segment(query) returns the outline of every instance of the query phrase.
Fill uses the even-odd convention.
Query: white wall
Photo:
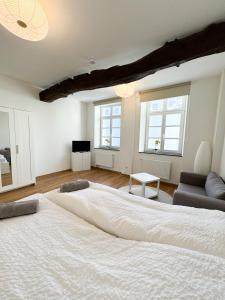
[[[224,166],[225,159],[224,154],[225,156],[225,149],[223,149],[224,145],[225,131],[225,121],[224,123],[225,117],[225,69],[222,73],[220,83],[219,95],[218,99],[217,112],[215,126],[215,128],[213,146],[214,148],[212,160],[212,170],[214,171],[222,174],[221,176],[225,178],[225,164]]]
[[[75,139],[81,139],[85,138],[86,132],[86,105],[75,100],[71,97],[51,103],[46,103],[39,101],[38,97],[39,89],[30,86],[20,81],[15,80],[0,76],[0,106],[9,107],[24,110],[31,111],[33,118],[33,134],[36,176],[38,176],[71,168],[70,159],[71,141]]]
[[[221,77],[219,95],[217,110],[217,116],[215,125],[214,142],[214,148],[212,162],[212,170],[219,173],[219,174],[225,181],[225,121],[224,123],[225,117],[225,69],[222,73]]]
[[[194,160],[196,153],[201,141],[205,140],[210,142],[212,148],[213,144],[214,132],[215,126],[219,91],[220,81],[220,76],[209,78],[192,82],[189,100],[189,109],[187,121],[187,126],[185,142],[184,148],[183,167],[184,170],[193,171],[193,166]]]
[[[192,171],[195,156],[198,146],[202,140],[207,140],[213,145],[213,141],[215,122],[220,80],[219,76],[212,77],[192,82],[191,87],[188,108],[188,114],[186,128],[186,135],[184,149],[184,156],[180,157],[138,153],[140,117],[140,104],[138,95],[127,99],[123,99],[123,107],[121,135],[121,148],[119,152],[113,151],[115,162],[113,170],[125,173],[137,172],[141,171],[141,159],[150,159],[164,161],[170,161],[172,164],[170,181],[174,183],[178,183],[181,170],[187,170]],[[88,121],[87,128],[87,137],[93,141],[94,131],[93,132],[94,122],[94,112],[92,104],[87,104],[87,117]],[[92,163],[95,164],[94,158],[97,151],[100,152],[106,150],[98,150],[94,149],[92,153]]]
[[[137,95],[122,100],[122,112],[121,133],[121,138],[120,159],[120,169],[122,173],[127,174],[131,174],[133,171],[133,161],[135,153],[135,141],[136,137],[135,132],[136,122],[135,124],[136,116],[136,107]]]
[[[225,182],[225,140],[224,138],[223,150],[222,148],[221,162],[219,174],[223,179]]]

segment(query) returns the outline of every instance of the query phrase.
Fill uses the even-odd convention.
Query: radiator
[[[109,153],[105,153],[99,152],[101,153],[96,153],[95,158],[95,164],[98,166],[100,166],[109,168],[113,168],[113,154]]]
[[[146,172],[156,176],[162,179],[168,180],[170,179],[171,163],[171,162],[162,161],[158,160],[142,159],[141,160],[141,166],[142,172]]]

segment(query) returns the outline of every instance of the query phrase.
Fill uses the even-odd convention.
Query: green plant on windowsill
[[[156,153],[159,149],[160,145],[160,141],[161,140],[157,139],[155,141],[155,149],[154,149]]]

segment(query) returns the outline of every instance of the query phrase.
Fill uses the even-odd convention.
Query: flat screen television
[[[90,141],[72,141],[72,152],[89,152],[90,150]]]

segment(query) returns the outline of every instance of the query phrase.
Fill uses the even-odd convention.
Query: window
[[[182,155],[183,147],[184,132],[186,112],[187,100],[188,96],[180,96],[166,99],[149,101],[146,105],[146,109],[147,117],[146,115],[145,142],[145,152],[153,152],[161,154]]]
[[[114,103],[112,104],[100,105],[100,125],[99,129],[100,131],[99,144],[99,148],[116,149],[117,151],[120,147],[120,139],[121,117],[121,103]]]

